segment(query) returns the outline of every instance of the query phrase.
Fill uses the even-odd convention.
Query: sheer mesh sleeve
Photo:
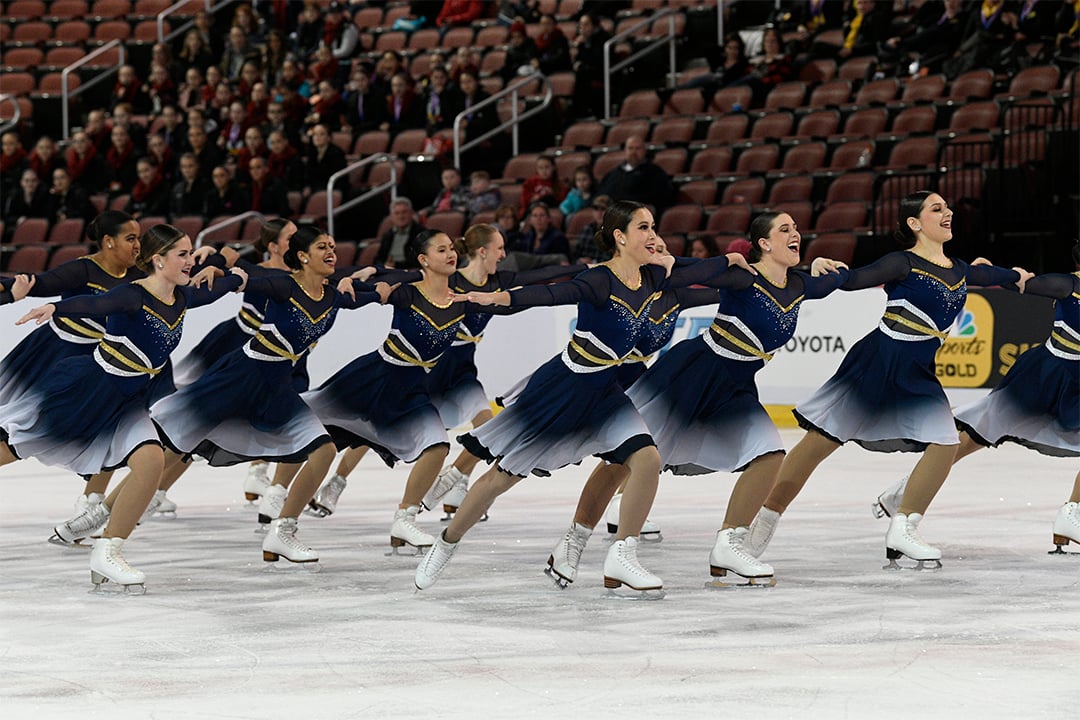
[[[143,297],[141,289],[130,284],[118,287],[102,295],[81,295],[62,300],[55,303],[56,310],[55,314],[65,316],[98,317],[105,317],[111,314],[116,314],[137,311],[143,306]]]
[[[221,253],[215,252],[206,258],[203,262],[196,264],[196,268],[199,270],[209,267],[213,267],[223,271],[224,272],[228,272],[227,262]],[[240,266],[240,263],[245,261],[238,260],[236,264]],[[246,270],[247,272],[247,268],[242,268]]]
[[[1052,273],[1038,276],[1027,281],[1025,285],[1024,294],[1051,298],[1059,300],[1067,298],[1074,292],[1080,291],[1080,276],[1068,274]]]
[[[969,265],[966,269],[966,281],[968,285],[987,287],[988,286],[999,286],[1018,291],[1017,283],[1020,277],[1018,271],[993,265]]]
[[[827,273],[817,277],[804,273],[797,273],[801,276],[804,286],[804,292],[806,299],[819,299],[828,295],[845,284],[849,280],[850,270],[841,269],[835,273]]]
[[[588,265],[582,264],[561,266],[552,266],[521,272],[501,271],[497,273],[501,287],[505,288],[550,282],[562,278],[575,276],[588,269]]]
[[[353,309],[361,307],[368,304],[380,302],[380,296],[373,290],[373,286],[354,279],[353,284],[355,292],[355,299],[347,294],[338,292],[334,287],[335,297],[335,305],[340,308]]]
[[[183,286],[176,288],[185,296],[188,309],[198,307],[212,303],[225,295],[238,289],[242,282],[241,277],[230,273],[227,277],[218,279],[211,290],[205,287],[195,288]]]
[[[720,290],[713,288],[679,288],[672,290],[676,296],[678,305],[683,309],[710,305],[720,303]]]
[[[722,280],[721,279],[730,266],[726,256],[718,256],[713,258],[704,259],[686,258],[678,258],[668,280],[667,286],[671,288],[684,287],[691,285],[707,285],[711,287],[731,287],[729,278]]]
[[[88,261],[78,259],[71,261],[49,271],[35,275],[35,285],[29,292],[29,296],[40,297],[49,297],[69,293],[85,286],[89,280],[88,269]]]
[[[844,291],[856,290],[880,286],[890,282],[902,280],[909,274],[911,267],[907,254],[903,252],[893,252],[864,267],[847,270],[848,278],[840,286]]]
[[[511,307],[525,307],[566,305],[587,302],[599,307],[605,302],[610,292],[612,273],[605,269],[595,268],[591,271],[582,273],[568,282],[549,285],[534,285],[510,291]]]
[[[285,301],[290,297],[296,284],[292,277],[283,273],[276,272],[271,274],[261,274],[257,276],[249,276],[245,290],[279,301]],[[222,281],[220,278],[215,284]]]

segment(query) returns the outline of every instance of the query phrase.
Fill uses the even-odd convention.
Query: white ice
[[[491,519],[468,534],[440,582],[421,594],[412,587],[416,560],[385,556],[392,517],[407,470],[389,470],[365,457],[331,518],[302,518],[300,537],[321,551],[321,572],[266,572],[253,510],[241,498],[242,467],[215,470],[199,464],[169,494],[180,506],[176,520],[151,520],[138,528],[125,548],[128,561],[148,574],[146,596],[91,596],[87,553],[46,544],[53,525],[69,516],[80,479],[29,461],[0,469],[0,718],[492,718],[496,717],[771,718],[1076,718],[1080,691],[1080,554],[1048,557],[1054,513],[1068,497],[1078,464],[1011,447],[981,452],[959,464],[920,526],[924,537],[944,550],[944,568],[937,572],[883,571],[885,521],[870,516],[870,501],[914,464],[915,455],[879,455],[846,446],[824,464],[783,519],[765,560],[775,565],[778,582],[771,590],[705,590],[709,553],[734,477],[724,474],[686,479],[663,475],[652,517],[663,528],[664,542],[642,546],[641,560],[664,579],[668,597],[655,603],[604,599],[601,565],[610,540],[601,526],[586,549],[577,583],[560,592],[541,572],[551,548],[567,526],[588,465],[524,481],[493,505]],[[440,514],[421,514],[421,526],[436,533]],[[799,432],[783,431],[789,447]]]

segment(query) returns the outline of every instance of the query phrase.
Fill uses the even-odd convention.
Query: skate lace
[[[346,486],[346,479],[334,474],[331,478],[325,490],[324,497],[326,501],[335,505],[337,502]]]
[[[307,551],[309,548],[298,540],[295,536],[298,528],[295,522],[291,523],[281,523],[278,527],[278,538],[285,546],[295,550]]]
[[[121,547],[109,542],[106,549],[105,558],[108,563],[120,571],[127,573],[134,572],[133,568],[129,565],[124,556]]]
[[[431,550],[426,557],[424,562],[427,575],[437,575],[443,570],[450,560],[456,547],[440,539],[433,545]]]
[[[905,534],[908,540],[918,545],[928,546],[919,533],[917,524],[910,521],[906,523]]]
[[[741,560],[755,566],[762,566],[761,562],[747,551],[743,548],[743,542],[747,535],[739,536],[733,533],[729,535],[729,545],[732,552]]]
[[[89,507],[81,514],[65,523],[66,528],[73,534],[84,533],[91,531],[101,526],[108,519],[108,509],[102,504],[97,504]]]
[[[628,570],[639,577],[646,578],[651,575],[640,563],[636,555],[636,548],[625,543],[618,553],[618,557],[622,565]]]
[[[570,530],[567,535],[565,546],[565,561],[575,568],[579,563],[588,539],[588,535],[575,530]]]

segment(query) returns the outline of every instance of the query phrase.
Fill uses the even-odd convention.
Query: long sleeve
[[[712,258],[701,260],[686,258],[677,259],[676,266],[672,269],[667,286],[671,288],[684,287],[691,285],[707,285],[711,287],[730,287],[732,280],[724,274],[731,267],[725,255]]]
[[[276,272],[272,274],[263,274],[254,277],[250,276],[244,290],[278,301],[286,301],[291,295],[292,290],[296,285],[295,281],[290,276],[283,273]]]
[[[969,285],[982,286],[999,286],[1018,291],[1016,284],[1020,278],[1019,272],[1011,269],[990,265],[969,265],[966,272],[966,280]]]
[[[598,272],[584,273],[567,282],[550,285],[534,285],[509,291],[511,307],[525,307],[567,305],[586,302],[599,306],[605,302],[610,290],[610,273]]]
[[[54,314],[68,316],[99,317],[105,317],[111,314],[136,311],[142,307],[143,301],[143,295],[141,289],[132,285],[126,285],[114,289],[102,295],[82,295],[55,302],[56,310]]]
[[[1074,274],[1051,273],[1038,276],[1027,281],[1025,285],[1024,294],[1063,300],[1078,291],[1077,287],[1080,283],[1080,277]]]
[[[884,256],[870,265],[849,270],[847,280],[841,285],[841,289],[848,291],[880,286],[892,281],[902,280],[910,272],[911,266],[904,252],[895,252]]]
[[[720,303],[720,290],[713,288],[696,288],[686,287],[673,290],[676,296],[678,305],[683,309],[710,305]]]
[[[63,294],[77,289],[84,286],[88,282],[87,263],[79,260],[73,260],[49,271],[35,275],[35,286],[29,291],[29,296],[38,297],[50,297]],[[7,304],[14,301],[9,286],[4,293],[0,293],[0,304]]]
[[[849,278],[850,272],[844,268],[835,273],[827,273],[817,277],[800,273],[803,277],[805,295],[806,299],[819,299],[825,297],[845,284]]]
[[[204,288],[178,287],[177,289],[186,297],[187,307],[192,308],[203,306],[214,302],[230,292],[237,291],[243,282],[239,276],[231,274],[227,277],[222,278],[215,282],[212,289]]]
[[[527,271],[509,274],[509,278],[503,282],[503,286],[520,286],[550,282],[564,277],[575,276],[588,269],[586,264],[574,264],[563,266],[550,266]]]
[[[347,294],[341,293],[334,290],[336,294],[335,303],[337,307],[348,309],[355,309],[373,303],[380,303],[381,299],[377,292],[371,289],[371,285],[354,280],[353,285],[355,291],[355,299]]]

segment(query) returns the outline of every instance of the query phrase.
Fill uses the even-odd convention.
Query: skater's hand
[[[650,257],[649,264],[661,265],[664,268],[669,276],[674,266],[675,260],[674,256],[667,254],[657,254]]]
[[[840,269],[848,269],[848,265],[842,262],[823,257],[819,257],[814,260],[811,265],[811,276],[816,277],[821,276],[827,273],[838,273]]]
[[[979,265],[992,265],[991,261],[983,257],[978,257],[970,263],[972,266]]]
[[[241,278],[241,284],[239,288],[237,288],[236,292],[241,292],[245,289],[248,279],[248,275],[242,268],[234,267],[230,269],[230,273],[237,276]]]
[[[204,245],[193,252],[192,257],[195,264],[201,264],[209,257],[217,252],[214,248],[208,245]]]
[[[353,277],[355,277],[355,272],[354,275],[340,280],[337,289],[339,293],[349,296],[354,302],[356,298],[355,289],[353,285]]]
[[[1013,270],[1019,273],[1020,278],[1016,283],[1021,294],[1024,292],[1025,287],[1027,280],[1033,278],[1034,274],[1020,267],[1012,267]]]
[[[728,261],[730,267],[740,267],[752,274],[757,275],[757,270],[752,267],[741,253],[732,252],[725,255]]]
[[[34,308],[21,318],[16,321],[16,325],[20,325],[35,319],[37,326],[48,321],[53,315],[56,308],[54,304],[49,303],[45,305]]]
[[[240,254],[234,249],[226,245],[221,248],[220,253],[223,257],[225,259],[226,267],[231,268],[239,258]]]
[[[36,277],[32,275],[18,274],[15,278],[10,290],[15,301],[21,300],[27,296],[36,283]]]
[[[451,292],[450,297],[453,302],[469,302],[484,306],[494,305],[501,306],[508,306],[510,302],[509,292],[501,291],[499,292],[471,292],[464,294],[460,294]]]
[[[365,282],[377,273],[377,269],[373,266],[367,266],[356,271],[350,276],[351,278]]]
[[[381,304],[385,304],[392,293],[395,290],[402,284],[399,282],[392,285],[380,281],[375,284],[375,292],[379,295]]]
[[[225,274],[219,269],[213,266],[204,268],[189,279],[188,285],[196,288],[201,287],[205,284],[208,289],[212,289],[213,280]]]

